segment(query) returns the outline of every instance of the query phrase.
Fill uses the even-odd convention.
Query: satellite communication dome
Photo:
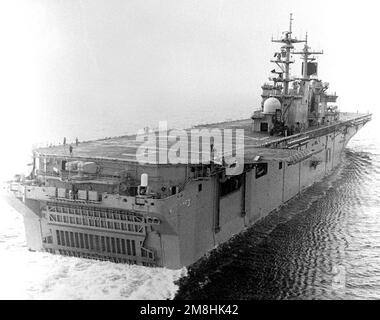
[[[272,97],[265,100],[264,105],[264,109],[263,113],[266,114],[275,114],[277,109],[281,109],[281,102],[277,99]]]

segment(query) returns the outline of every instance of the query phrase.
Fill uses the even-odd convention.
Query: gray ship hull
[[[72,256],[149,266],[157,266],[175,269],[192,264],[212,249],[248,228],[298,195],[305,189],[329,174],[339,165],[343,151],[347,144],[363,125],[371,119],[371,115],[347,115],[347,119],[333,125],[311,129],[300,134],[284,138],[272,139],[256,145],[248,151],[255,153],[245,163],[244,172],[236,178],[236,187],[226,189],[224,176],[205,174],[200,171],[194,173],[186,166],[169,165],[150,168],[156,171],[157,178],[163,176],[172,181],[183,172],[186,178],[174,194],[159,198],[149,198],[105,191],[93,197],[88,190],[85,196],[71,197],[67,194],[60,194],[64,185],[59,179],[47,186],[23,183],[13,183],[10,187],[11,194],[19,200],[10,202],[24,216],[27,244],[30,249]],[[41,150],[39,156],[59,158],[59,154],[50,155]],[[107,159],[108,163],[118,164],[115,159]],[[261,157],[259,164],[255,159],[257,155]],[[48,171],[45,161],[45,180]],[[233,123],[224,123],[223,126],[227,127]],[[234,122],[233,126],[239,126],[240,122]]]

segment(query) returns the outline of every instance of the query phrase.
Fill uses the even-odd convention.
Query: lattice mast
[[[293,14],[290,14],[289,30],[285,32],[282,39],[272,39],[272,43],[280,43],[284,45],[281,48],[281,52],[275,54],[276,60],[271,60],[271,62],[276,64],[283,72],[279,72],[273,71],[279,75],[277,79],[273,79],[274,82],[280,82],[284,83],[284,87],[283,92],[284,96],[289,94],[289,83],[294,80],[290,80],[290,65],[295,62],[291,59],[291,55],[294,48],[294,44],[299,43],[306,43],[306,40],[299,40],[292,36],[292,30]]]

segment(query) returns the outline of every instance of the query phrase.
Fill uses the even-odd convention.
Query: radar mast
[[[276,82],[284,82],[284,87],[283,94],[288,96],[289,92],[289,84],[292,80],[290,78],[290,65],[295,62],[291,59],[291,53],[294,48],[294,44],[306,42],[306,40],[299,40],[292,36],[292,29],[293,15],[291,12],[290,16],[289,31],[284,32],[284,36],[280,39],[272,39],[272,43],[280,43],[284,45],[281,48],[281,52],[275,54],[276,60],[271,60],[271,62],[276,64],[283,71],[279,73],[279,77],[274,80]],[[284,73],[285,77],[282,76]]]
[[[302,51],[297,52],[293,52],[293,54],[300,55],[301,55],[303,60],[302,75],[302,79],[299,79],[305,81],[310,81],[310,76],[309,69],[310,63],[316,60],[316,59],[313,55],[319,55],[323,54],[323,51],[310,51],[311,48],[308,45],[308,34],[306,33],[305,41],[305,45]]]

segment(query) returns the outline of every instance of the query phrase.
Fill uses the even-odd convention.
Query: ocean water
[[[218,299],[226,298],[241,299],[380,299],[380,142],[377,132],[380,122],[377,116],[354,137],[344,154],[341,166],[330,176],[308,189],[297,199],[212,253],[190,268],[175,271],[157,268],[148,268],[31,252],[26,249],[22,216],[0,199],[0,299],[181,299],[185,298]],[[94,137],[102,133],[93,132]]]

